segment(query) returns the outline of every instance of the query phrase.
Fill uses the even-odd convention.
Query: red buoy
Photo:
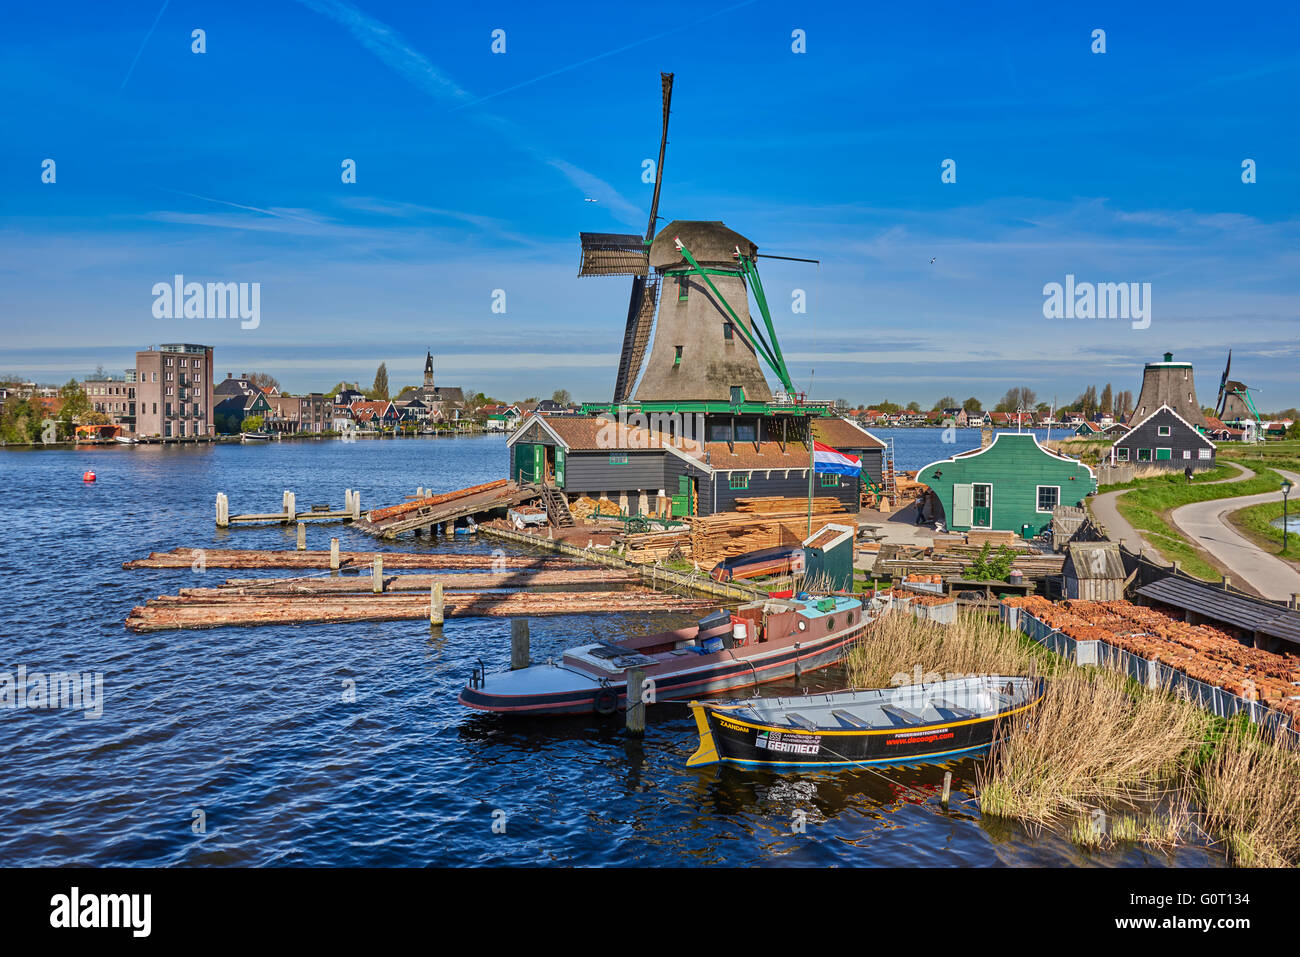
[[[83,482],[90,483],[96,481],[96,474],[92,470],[88,470],[83,473]]]

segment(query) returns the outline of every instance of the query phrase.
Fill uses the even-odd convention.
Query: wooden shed
[[[1067,548],[1062,570],[1064,595],[1068,599],[1077,599],[1093,601],[1107,601],[1123,599],[1126,575],[1118,544],[1111,542],[1076,543]]]

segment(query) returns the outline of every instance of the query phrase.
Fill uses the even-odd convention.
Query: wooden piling
[[[430,626],[441,626],[444,622],[444,609],[443,586],[441,582],[433,582],[430,588]]]
[[[644,735],[645,727],[645,704],[643,698],[643,692],[645,673],[643,668],[631,668],[626,672],[627,680],[627,688],[626,729],[629,735],[638,736]]]
[[[297,539],[296,550],[301,551],[306,551],[306,526],[305,522],[297,522]]]
[[[284,520],[286,524],[293,522],[296,517],[296,497],[294,492],[286,490],[284,494]]]
[[[528,620],[524,618],[516,618],[511,620],[511,670],[517,670],[528,667],[530,663],[530,640]]]
[[[219,528],[225,528],[229,527],[229,507],[227,495],[223,492],[218,492],[216,498],[216,526]]]
[[[372,564],[372,589],[375,594],[383,594],[383,559],[381,555],[376,554]]]
[[[331,538],[330,549],[330,562],[329,566],[331,571],[337,573],[340,567],[339,538]]]
[[[944,777],[941,798],[941,804],[945,809],[949,807],[950,801],[952,778],[952,771],[946,771]]]

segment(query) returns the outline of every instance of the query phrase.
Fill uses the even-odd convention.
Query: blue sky
[[[51,381],[131,364],[135,349],[173,340],[214,344],[219,372],[270,371],[294,392],[371,378],[385,360],[393,386],[418,381],[426,346],[434,351],[439,380],[513,399],[566,387],[579,399],[608,399],[621,340],[628,281],[576,277],[579,230],[643,231],[652,187],[641,182],[642,161],[657,150],[660,69],[677,73],[661,215],[724,220],[772,253],[820,258],[821,266],[762,261],[764,281],[796,384],[823,398],[933,402],[941,395],[978,396],[989,406],[1012,384],[1067,402],[1090,383],[1138,390],[1142,364],[1168,350],[1196,364],[1201,402],[1211,403],[1226,351],[1264,409],[1300,405],[1300,14],[1293,5],[1186,5],[1145,12],[1128,4],[872,5],[848,9],[755,0],[749,3],[439,5],[309,0],[124,2],[7,6],[0,38],[0,369]],[[189,280],[261,282],[261,324],[253,330],[231,320],[154,318],[151,287],[179,272]],[[1152,325],[1142,331],[1121,320],[1044,319],[1042,286],[1070,274],[1082,281],[1152,283]],[[790,312],[792,290],[807,291],[808,313]],[[1258,183],[1240,182],[1244,158],[1256,160]],[[940,182],[941,162],[957,161],[957,183]],[[357,161],[357,183],[341,182],[342,160]],[[206,30],[207,53],[191,53],[193,29]],[[807,53],[791,52],[792,30],[806,30]],[[1106,30],[1106,53],[1091,53],[1093,29]],[[56,183],[41,183],[43,159],[56,160]],[[492,30],[505,29],[506,53],[491,53]],[[494,289],[506,290],[506,314],[491,312]]]

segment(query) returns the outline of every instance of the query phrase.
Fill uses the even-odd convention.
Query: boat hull
[[[1021,706],[986,715],[885,729],[876,728],[857,730],[822,728],[803,729],[758,722],[729,712],[727,707],[692,702],[692,710],[700,737],[700,746],[687,762],[688,767],[722,762],[755,767],[821,767],[923,763],[976,753],[990,747],[1008,718],[1035,706],[1042,698],[1041,684],[1033,699]]]
[[[654,681],[655,701],[675,701],[752,687],[832,666],[842,661],[852,643],[862,634],[862,625],[813,642],[801,643],[799,648],[788,646],[767,651],[758,646],[758,653],[741,656],[732,651],[704,657],[693,667],[679,671],[646,675]],[[540,691],[524,694],[505,694],[467,686],[458,698],[462,705],[479,710],[502,713],[544,715],[606,713],[627,708],[627,681],[608,680],[604,685],[594,677],[565,669],[551,668],[566,673],[575,687],[559,691]]]

